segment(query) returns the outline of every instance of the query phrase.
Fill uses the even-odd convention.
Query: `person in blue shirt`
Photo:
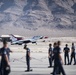
[[[6,41],[3,41],[3,46],[0,50],[1,60],[1,75],[8,75],[10,72],[10,66],[9,57],[9,53],[10,49],[8,48],[7,43]],[[9,68],[9,70],[6,69]]]
[[[54,61],[54,52],[57,45],[57,44],[58,43],[54,42],[53,47],[53,49],[52,53],[53,51],[52,56],[52,61]]]
[[[52,44],[49,44],[48,56],[49,60],[49,64],[48,68],[52,67]]]
[[[30,50],[27,46],[25,43],[24,48],[26,51],[26,58],[27,70],[24,71],[27,72],[32,71],[32,69],[30,69],[30,58],[31,60],[30,54]]]
[[[63,53],[64,51],[64,56],[65,66],[66,64],[66,57],[68,60],[68,64],[66,65],[69,65],[69,57],[70,47],[69,49],[68,44],[64,45],[67,47],[64,47]]]
[[[57,46],[57,44],[58,43],[54,42],[53,47],[53,52],[52,61],[54,61],[54,56],[55,50]],[[56,74],[60,74],[59,67],[58,67],[56,71]],[[50,73],[53,74],[53,73],[54,72]]]
[[[75,54],[75,47],[73,42],[72,44],[71,51],[71,55],[70,66],[72,62],[73,57],[74,59],[74,64],[72,65],[76,65],[76,61]]]
[[[61,71],[59,72],[62,73],[64,75],[66,75],[65,70],[64,72],[63,65],[62,67],[63,61],[61,55],[61,50],[60,46],[61,42],[59,41],[58,40],[57,45],[55,48],[54,53],[54,64],[53,75],[57,75],[57,69]]]

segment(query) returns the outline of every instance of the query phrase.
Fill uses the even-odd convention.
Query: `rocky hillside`
[[[32,32],[33,31],[42,30],[46,30],[44,29],[49,30],[53,29],[56,30],[76,30],[76,0],[0,0],[0,30],[2,30],[2,32],[6,32],[4,33],[9,32],[5,30],[9,30],[11,34],[14,30],[20,29],[19,30],[19,31],[26,30],[26,31],[28,30]]]

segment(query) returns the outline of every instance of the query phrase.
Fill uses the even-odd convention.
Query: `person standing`
[[[69,65],[69,57],[70,47],[69,49],[68,44],[64,45],[67,47],[64,47],[63,53],[64,51],[64,56],[65,66],[66,64],[66,57],[68,60],[68,64],[66,65]]]
[[[24,48],[26,51],[26,58],[27,70],[24,71],[27,72],[32,71],[32,69],[30,69],[30,58],[31,60],[30,54],[30,50],[27,46],[25,43]]]
[[[72,62],[73,57],[74,59],[74,64],[72,65],[76,65],[75,53],[75,47],[73,42],[72,44],[71,51],[71,55],[70,66]]]
[[[54,52],[57,45],[57,43],[55,41],[53,45],[53,50],[52,61],[54,61]]]
[[[49,60],[49,64],[48,68],[51,68],[52,66],[52,44],[49,44],[48,56]]]
[[[57,47],[55,48],[54,55],[54,64],[53,75],[57,75],[56,71],[57,73],[57,69],[58,67],[60,71],[63,75],[67,75],[66,74],[64,70],[62,65],[63,61],[61,55],[61,51],[60,44],[61,44],[59,40],[57,43]]]
[[[10,72],[10,65],[8,52],[7,49],[8,51],[7,41],[3,41],[3,46],[0,50],[1,60],[1,75],[8,75]]]

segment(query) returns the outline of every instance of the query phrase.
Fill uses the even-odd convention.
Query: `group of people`
[[[72,63],[72,59],[74,59],[74,64],[72,65],[76,65],[76,61],[75,54],[75,48],[74,43],[72,43],[71,52],[71,56],[70,57],[71,57],[69,61],[70,50],[70,47],[69,49],[68,44],[66,44],[64,50],[63,49],[64,55],[65,66],[66,65],[71,65]],[[66,57],[68,59],[68,63],[66,63]]]
[[[52,51],[52,46],[51,48],[52,44],[49,44],[49,52],[48,50],[49,58],[49,63],[51,63],[49,67],[52,67],[52,61],[54,61],[54,65],[53,72],[50,74],[56,75],[62,73],[63,75],[67,75],[66,74],[65,72],[62,64],[63,64],[63,60],[61,54],[61,47],[60,49],[61,42],[60,41],[56,42],[55,42],[53,46],[54,47]],[[51,61],[50,62],[50,60],[51,60]]]
[[[63,68],[62,64],[64,64],[63,61],[62,56],[61,55],[62,51],[60,47],[61,43],[59,40],[57,43],[56,41],[53,45],[53,49],[52,46],[52,44],[49,44],[48,56],[49,60],[49,64],[48,68],[51,68],[52,67],[52,63],[54,60],[54,68],[52,73],[50,73],[54,75],[62,73],[63,75],[67,75],[66,74]],[[70,65],[71,65],[73,57],[74,59],[74,65],[76,65],[75,52],[75,48],[74,43],[72,43],[71,52],[71,58],[69,62],[70,49],[68,46],[68,44],[66,44],[63,50],[64,54],[64,59],[65,65]],[[66,64],[66,57],[68,59],[68,63]]]
[[[53,45],[53,49],[52,46],[52,44],[49,44],[48,56],[49,60],[49,64],[50,66],[48,68],[52,67],[52,63],[54,60],[54,63],[53,72],[50,74],[55,75],[63,73],[61,74],[65,75],[66,75],[66,74],[63,67],[63,60],[61,54],[62,53],[60,45],[61,45],[61,43],[59,40],[57,43],[56,41]],[[7,41],[3,41],[3,47],[1,48],[0,49],[1,62],[0,63],[0,75],[8,75],[9,74],[11,70],[10,65],[10,52],[13,52],[9,49],[11,48],[8,48]],[[66,44],[63,50],[64,54],[64,58],[65,64],[66,65],[66,56],[68,60],[68,64],[67,65],[70,65],[72,62],[73,57],[74,59],[74,66],[76,64],[75,53],[75,48],[74,43],[72,43],[71,52],[71,59],[69,62],[69,58],[70,48],[69,49],[68,44]],[[26,58],[27,70],[24,71],[27,72],[32,71],[32,69],[30,69],[30,61],[31,57],[30,54],[30,50],[27,46],[25,43],[24,48],[26,51]]]

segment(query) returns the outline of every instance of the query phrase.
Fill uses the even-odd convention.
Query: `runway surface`
[[[49,66],[48,61],[47,54],[45,53],[33,53],[31,54],[33,58],[31,60],[31,67],[33,70],[33,71],[28,73],[23,71],[27,70],[26,69],[26,66],[25,53],[17,53],[13,54],[14,56],[15,58],[16,56],[16,59],[11,56],[12,60],[11,58],[11,66],[12,70],[11,68],[12,71],[10,75],[50,75],[50,74],[53,70],[53,68],[48,68],[48,64]],[[65,66],[64,67],[65,71],[67,75],[76,75],[76,65],[68,65],[70,66],[67,65]],[[22,56],[23,56],[23,57],[22,58]]]

